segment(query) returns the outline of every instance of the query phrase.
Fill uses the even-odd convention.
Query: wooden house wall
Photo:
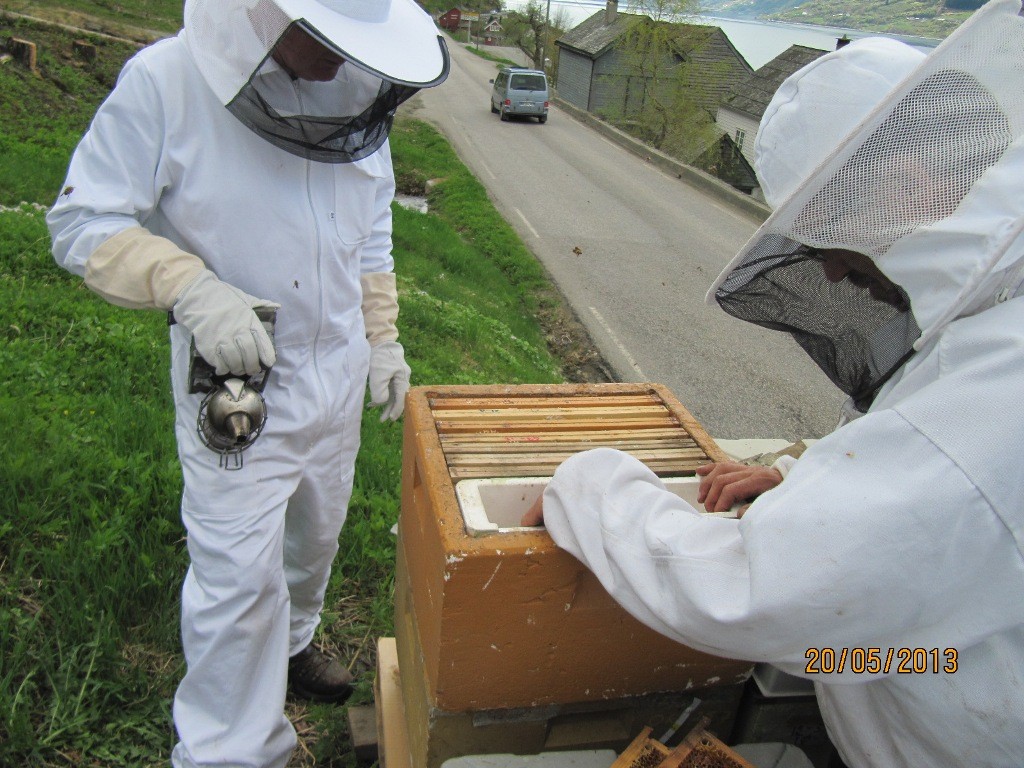
[[[728,43],[722,34],[714,34],[697,50],[691,52],[692,77],[701,84],[695,91],[698,103],[713,115],[720,102],[733,86],[750,74],[750,68]],[[594,75],[589,110],[596,113],[634,113],[641,107],[643,91],[642,80],[629,66],[629,57],[612,47],[594,62]],[[667,75],[671,70],[681,64],[675,56],[667,56],[659,70]],[[667,82],[663,87],[667,90],[672,86]]]
[[[595,63],[586,56],[565,48],[561,48],[559,54],[557,84],[558,97],[583,110],[591,110],[590,99],[591,74]]]

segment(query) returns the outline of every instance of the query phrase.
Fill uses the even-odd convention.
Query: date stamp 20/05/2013
[[[956,673],[958,666],[958,651],[954,648],[892,648],[858,647],[847,648],[813,647],[804,652],[807,660],[804,674],[834,674],[848,672],[856,674],[925,674]]]

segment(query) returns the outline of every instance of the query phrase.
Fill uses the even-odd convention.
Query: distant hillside
[[[732,18],[756,19],[766,18],[774,14],[798,7],[804,0],[702,0],[700,4],[701,12],[710,15]]]
[[[807,0],[803,3],[799,0],[703,0],[701,6],[704,13],[736,18],[764,19],[849,28],[858,30],[918,36],[942,39],[946,37],[976,9],[982,5],[984,0],[887,0]]]

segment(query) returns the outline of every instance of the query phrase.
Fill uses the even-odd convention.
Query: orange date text
[[[958,665],[958,651],[954,648],[890,648],[862,647],[840,648],[823,647],[807,649],[805,653],[805,674],[832,674],[848,672],[855,674],[925,674],[956,673]]]

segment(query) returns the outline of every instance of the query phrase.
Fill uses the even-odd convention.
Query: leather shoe
[[[340,703],[344,702],[352,693],[352,676],[347,669],[338,662],[325,654],[311,644],[294,656],[289,659],[288,674],[289,687],[295,696],[312,701]]]

